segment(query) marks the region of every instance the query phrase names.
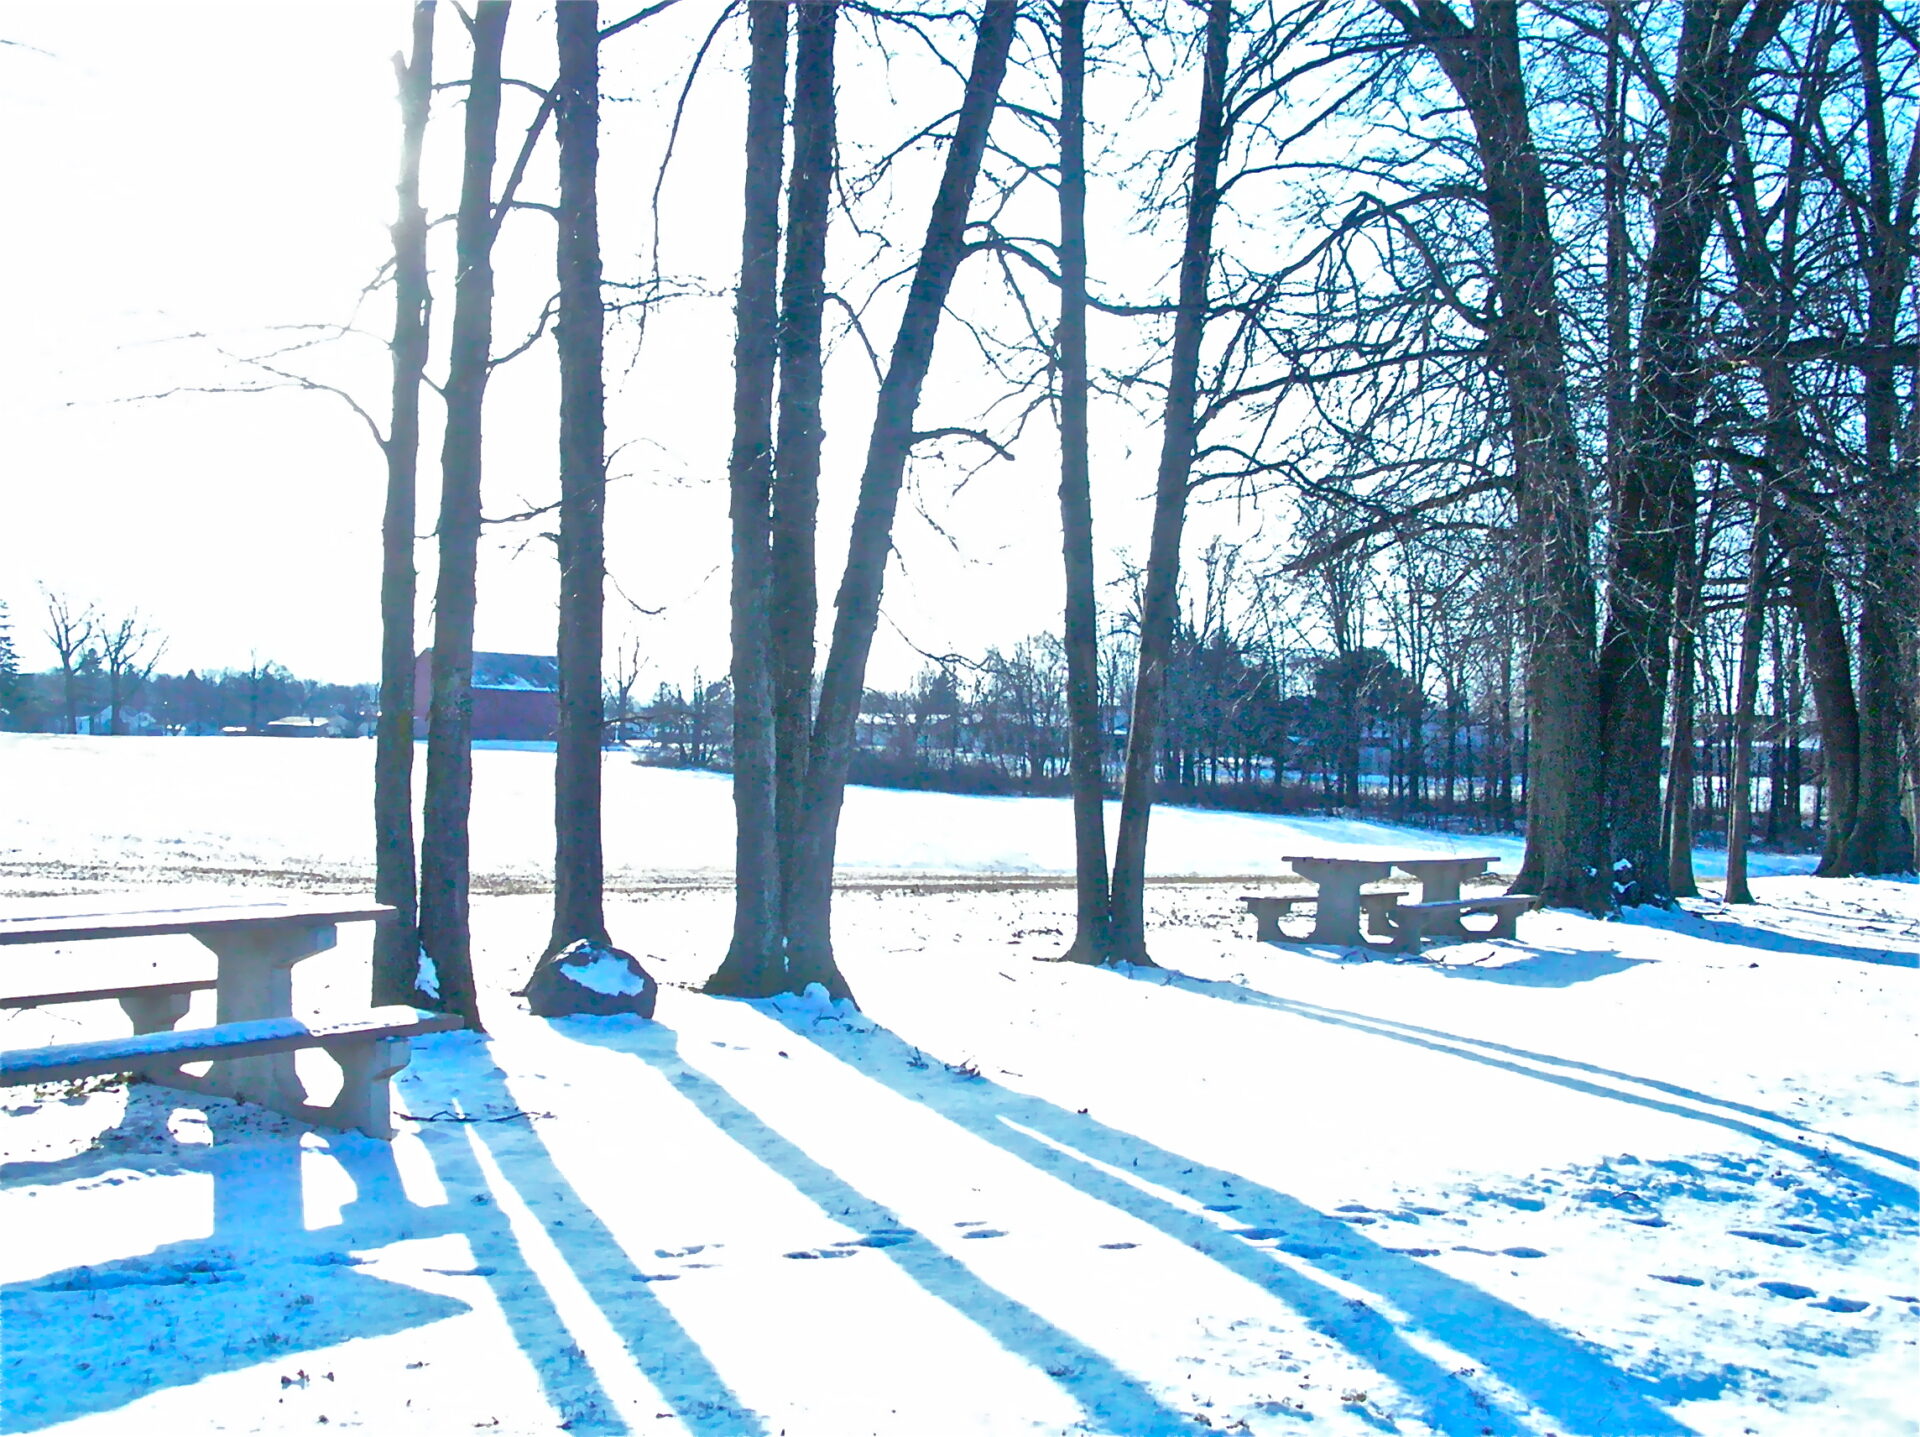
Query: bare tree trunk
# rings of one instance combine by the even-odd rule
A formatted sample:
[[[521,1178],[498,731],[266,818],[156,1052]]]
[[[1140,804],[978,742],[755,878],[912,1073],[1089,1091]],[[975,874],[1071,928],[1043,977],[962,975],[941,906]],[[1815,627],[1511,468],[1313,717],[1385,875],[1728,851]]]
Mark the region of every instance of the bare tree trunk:
[[[823,430],[821,418],[826,247],[835,164],[834,49],[838,0],[804,0],[794,7],[795,31],[792,120],[794,154],[788,184],[787,230],[779,328],[779,403],[772,500],[771,572],[776,828],[781,859],[781,936],[785,942],[793,881],[787,865],[801,831],[812,724],[815,634],[818,612],[815,543]]]
[[[1676,571],[1682,544],[1690,543],[1694,504],[1694,421],[1706,377],[1699,363],[1698,302],[1704,254],[1722,202],[1720,182],[1754,68],[1787,11],[1789,0],[1755,0],[1744,31],[1735,27],[1749,0],[1685,0],[1675,73],[1667,109],[1666,153],[1654,201],[1654,230],[1646,262],[1636,386],[1614,510],[1607,630],[1600,654],[1604,804],[1612,860],[1627,871],[1615,894],[1626,902],[1662,902],[1670,896],[1661,846],[1661,754]]]
[[[1712,542],[1713,520],[1711,513],[1698,543],[1690,547],[1678,602],[1678,632],[1674,644],[1675,688],[1665,804],[1664,839],[1670,890],[1674,895],[1697,896],[1698,889],[1693,867],[1693,805],[1695,784],[1694,761],[1698,669],[1697,636],[1702,614],[1703,574]]]
[[[1104,823],[1103,738],[1098,695],[1098,645],[1089,464],[1088,405],[1086,187],[1084,90],[1086,0],[1060,0],[1061,115],[1059,196],[1061,305],[1058,338],[1062,537],[1066,592],[1064,622],[1070,764],[1075,834],[1077,932],[1063,958],[1100,964],[1108,960],[1110,911]]]
[[[908,456],[915,442],[914,419],[933,352],[940,316],[965,249],[963,230],[1008,58],[1017,10],[1016,0],[985,0],[963,100],[878,401],[842,581],[836,600],[836,617],[811,744],[803,828],[789,861],[794,865],[793,902],[788,938],[788,983],[798,988],[817,981],[837,997],[851,995],[831,953],[831,898],[835,841],[891,540],[893,521]]]
[[[1181,542],[1196,442],[1200,352],[1208,314],[1208,278],[1213,259],[1213,228],[1219,205],[1219,173],[1227,141],[1225,94],[1232,8],[1229,0],[1210,0],[1206,21],[1200,110],[1195,132],[1154,509],[1140,625],[1140,636],[1111,889],[1111,957],[1116,961],[1151,965],[1144,933],[1147,842],[1164,695],[1174,654]]]
[[[559,296],[555,335],[559,363],[560,583],[557,646],[559,697],[556,734],[554,915],[547,953],[556,953],[579,940],[608,943],[603,902],[602,775],[605,705],[603,682],[605,447],[602,274],[597,214],[599,88],[597,0],[571,0],[555,7],[559,67],[554,92],[559,178],[556,260]]]
[[[467,90],[463,178],[456,224],[456,288],[445,396],[447,414],[444,438],[427,775],[421,854],[421,945],[432,963],[443,1009],[463,1015],[470,1027],[480,1028],[468,923],[473,641],[478,543],[481,529],[482,416],[490,363],[494,280],[491,253],[495,225],[491,196],[501,92],[501,56],[510,0],[479,0],[472,24],[475,63]]]
[[[1470,30],[1443,0],[1376,0],[1444,70],[1473,122],[1494,255],[1499,317],[1492,350],[1506,384],[1527,617],[1527,698],[1530,734],[1527,847],[1515,888],[1540,893],[1549,904],[1597,909],[1608,905],[1599,799],[1595,656],[1597,621],[1589,547],[1589,493],[1573,422],[1545,174],[1534,142],[1514,5],[1479,6]],[[1510,805],[1511,767],[1503,759],[1502,791]]]
[[[1785,564],[1787,592],[1802,628],[1808,672],[1812,683],[1826,790],[1824,848],[1818,874],[1842,872],[1844,846],[1853,826],[1859,765],[1860,729],[1849,645],[1823,528],[1825,503],[1809,480],[1808,445],[1793,370],[1784,353],[1802,297],[1798,265],[1805,186],[1813,172],[1807,125],[1824,68],[1825,40],[1819,40],[1804,77],[1794,119],[1794,135],[1778,200],[1763,205],[1750,152],[1743,139],[1735,145],[1727,244],[1742,281],[1737,296],[1760,343],[1759,377],[1767,399],[1766,459],[1773,498],[1771,525]],[[1798,827],[1798,791],[1795,787],[1794,820]]]
[[[1920,136],[1909,135],[1904,164],[1892,152],[1880,55],[1882,6],[1870,0],[1849,0],[1846,8],[1861,63],[1868,165],[1866,223],[1857,226],[1867,295],[1866,342],[1881,357],[1862,370],[1864,450],[1870,490],[1865,567],[1858,620],[1860,747],[1853,823],[1841,853],[1846,873],[1873,874],[1903,871],[1913,862],[1913,840],[1901,811],[1904,781],[1900,734],[1907,697],[1903,668],[1920,604],[1920,465],[1895,463],[1895,436],[1899,421],[1895,369],[1887,354],[1895,339],[1911,268],[1916,200],[1920,195]]]
[[[415,1002],[419,943],[417,875],[413,815],[414,706],[417,490],[421,387],[428,358],[428,314],[427,219],[420,197],[421,157],[432,94],[434,0],[422,0],[414,6],[410,59],[395,58],[403,122],[397,217],[392,230],[395,261],[395,314],[391,344],[392,418],[384,446],[388,480],[382,524],[381,673],[374,774],[375,898],[397,910],[394,922],[377,926],[372,955],[372,1000],[376,1005]]]
[[[1748,851],[1751,835],[1751,798],[1752,756],[1761,644],[1763,639],[1768,586],[1766,572],[1772,501],[1764,486],[1756,503],[1749,557],[1749,577],[1742,617],[1732,735],[1733,752],[1729,790],[1726,871],[1724,902],[1749,904],[1754,901],[1748,882]]]
[[[91,605],[76,614],[68,598],[42,588],[48,616],[45,634],[60,664],[64,727],[62,732],[76,734],[79,705],[79,667],[99,632],[99,617]]]
[[[724,961],[705,986],[708,992],[760,997],[784,990],[780,868],[776,826],[775,722],[771,662],[770,508],[773,478],[773,403],[778,344],[779,205],[782,168],[787,26],[785,5],[748,5],[750,52],[741,274],[736,299],[734,434],[729,466],[732,533],[732,789],[736,821],[735,907],[732,939]]]

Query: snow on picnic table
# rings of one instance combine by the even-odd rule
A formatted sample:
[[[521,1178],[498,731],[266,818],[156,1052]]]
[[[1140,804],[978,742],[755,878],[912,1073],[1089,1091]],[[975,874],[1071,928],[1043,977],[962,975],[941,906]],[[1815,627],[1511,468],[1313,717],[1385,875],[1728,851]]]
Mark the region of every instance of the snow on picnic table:
[[[529,1018],[512,997],[544,943],[549,912],[540,894],[475,899],[476,955],[491,1032],[420,1039],[395,1095],[403,1132],[390,1146],[155,1087],[10,1095],[0,1185],[0,1432],[311,1431],[321,1425],[421,1433],[1110,1434],[1910,1434],[1918,1428],[1915,1115],[1920,885],[1772,876],[1750,910],[1704,902],[1609,923],[1555,911],[1522,918],[1519,941],[1436,946],[1425,963],[1320,947],[1256,945],[1232,885],[1196,883],[1151,890],[1150,941],[1164,968],[1114,972],[1047,963],[1072,927],[1070,892],[877,883],[836,898],[840,953],[862,1009],[805,999],[732,1003],[692,991],[725,948],[731,908],[720,887],[615,898],[609,928],[664,981],[656,1020]],[[303,1012],[365,1002],[365,926],[295,971]],[[125,1031],[117,1008],[101,1005],[0,1015],[5,1047]],[[905,794],[896,814],[915,829],[938,829],[935,799]]]

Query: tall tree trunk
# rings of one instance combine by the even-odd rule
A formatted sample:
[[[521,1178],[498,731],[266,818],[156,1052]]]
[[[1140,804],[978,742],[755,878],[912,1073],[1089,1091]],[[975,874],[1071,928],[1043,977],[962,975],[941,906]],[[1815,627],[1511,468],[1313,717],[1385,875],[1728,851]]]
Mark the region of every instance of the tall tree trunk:
[[[1208,315],[1208,279],[1213,260],[1213,229],[1220,201],[1219,173],[1227,141],[1225,96],[1232,8],[1230,0],[1208,0],[1199,116],[1195,131],[1151,535],[1111,889],[1111,955],[1114,960],[1149,965],[1144,929],[1147,842],[1163,703],[1176,638],[1180,549],[1196,444],[1200,352]]]
[[[417,482],[421,389],[428,357],[427,217],[420,201],[421,156],[432,94],[434,3],[424,0],[414,6],[410,60],[394,59],[403,122],[397,217],[392,230],[395,260],[395,313],[392,340],[392,419],[384,445],[388,479],[382,527],[381,674],[374,775],[375,898],[397,909],[396,920],[376,928],[372,962],[372,1001],[382,1005],[415,1001],[420,946],[413,799]]]
[[[1817,37],[1802,82],[1794,118],[1794,134],[1778,200],[1764,205],[1749,147],[1741,140],[1735,148],[1726,246],[1742,282],[1735,293],[1760,344],[1759,378],[1767,401],[1766,463],[1773,498],[1771,528],[1784,562],[1787,593],[1802,628],[1807,666],[1813,689],[1826,789],[1824,850],[1817,873],[1830,875],[1843,869],[1842,851],[1853,826],[1859,762],[1860,733],[1849,645],[1824,529],[1826,502],[1810,479],[1809,450],[1793,368],[1785,353],[1803,295],[1798,266],[1805,189],[1812,174],[1809,120],[1826,70],[1825,56],[1831,36]],[[1798,787],[1792,812],[1798,827]]]
[[[1597,623],[1589,545],[1589,493],[1573,422],[1545,175],[1533,136],[1514,4],[1480,5],[1470,29],[1443,0],[1377,0],[1413,41],[1427,48],[1447,76],[1473,124],[1494,256],[1498,311],[1491,350],[1506,384],[1527,619],[1527,699],[1530,737],[1527,847],[1515,888],[1540,893],[1549,904],[1597,909],[1609,901],[1604,879],[1594,655]],[[1511,804],[1510,723],[1504,733],[1502,793]]]
[[[1880,54],[1882,6],[1873,0],[1850,0],[1846,7],[1861,65],[1868,166],[1865,224],[1859,225],[1866,293],[1866,342],[1880,357],[1863,368],[1862,422],[1868,489],[1865,563],[1858,618],[1860,746],[1853,823],[1841,853],[1845,871],[1858,875],[1904,871],[1914,862],[1913,840],[1901,811],[1904,782],[1900,736],[1911,676],[1903,671],[1920,602],[1920,465],[1895,462],[1895,439],[1899,421],[1896,371],[1888,353],[1895,339],[1911,270],[1916,197],[1920,197],[1920,136],[1909,135],[1904,165],[1892,153]]]
[[[735,909],[732,939],[724,961],[707,984],[707,992],[759,997],[782,991],[785,978],[780,913],[781,886],[776,827],[775,723],[771,662],[770,510],[773,479],[773,400],[778,347],[779,203],[783,159],[787,18],[784,4],[755,4],[748,7],[750,48],[741,274],[736,299],[734,435],[729,464],[732,536],[733,795],[736,821]]]
[[[597,214],[599,88],[597,0],[570,0],[555,7],[559,69],[554,91],[559,177],[559,205],[556,261],[559,295],[555,334],[559,362],[560,578],[558,632],[559,708],[556,734],[554,915],[547,953],[556,953],[580,939],[607,944],[603,899],[602,799],[605,448],[602,273]]]
[[[1676,572],[1683,544],[1690,544],[1694,506],[1695,415],[1706,378],[1699,362],[1698,301],[1705,248],[1722,203],[1720,182],[1755,65],[1788,10],[1788,0],[1756,0],[1744,30],[1737,27],[1749,0],[1685,0],[1675,73],[1667,110],[1666,153],[1653,204],[1653,232],[1646,263],[1636,385],[1615,503],[1607,628],[1600,655],[1605,812],[1617,897],[1628,903],[1665,901],[1670,895],[1661,843],[1661,755]]]
[[[1748,585],[1743,607],[1732,730],[1732,759],[1729,789],[1726,870],[1724,902],[1748,904],[1754,901],[1748,882],[1748,854],[1752,825],[1751,804],[1752,758],[1761,646],[1763,641],[1768,587],[1766,573],[1772,501],[1764,486],[1756,502],[1750,548]]]
[[[884,578],[900,487],[915,438],[914,419],[933,352],[940,316],[965,249],[963,230],[1007,62],[1017,10],[1016,0],[985,0],[966,88],[905,307],[880,391],[856,508],[811,745],[802,828],[793,854],[793,901],[788,934],[788,984],[799,988],[817,981],[837,997],[851,995],[834,961],[831,943],[831,899],[835,843]]]
[[[474,63],[467,92],[463,175],[455,238],[457,276],[447,378],[434,636],[431,670],[432,693],[421,855],[421,943],[434,968],[442,1008],[462,1015],[470,1027],[480,1027],[468,922],[471,788],[472,669],[478,543],[481,529],[482,416],[490,363],[494,282],[491,253],[495,224],[491,196],[501,92],[501,56],[510,0],[479,0],[472,23]]]
[[[1783,503],[1777,522],[1786,559],[1789,595],[1802,628],[1825,786],[1823,854],[1815,873],[1828,876],[1843,872],[1843,846],[1852,830],[1859,757],[1859,719],[1853,679],[1852,659],[1843,612],[1832,576],[1827,549],[1816,526]]]
[[[1059,182],[1061,307],[1057,338],[1061,459],[1060,497],[1065,585],[1064,625],[1071,783],[1075,832],[1076,932],[1065,959],[1102,964],[1108,958],[1109,899],[1102,768],[1104,740],[1099,712],[1097,615],[1089,471],[1085,121],[1084,105],[1086,0],[1060,0],[1061,113]]]
[[[1703,580],[1714,527],[1711,511],[1699,541],[1690,547],[1678,602],[1678,631],[1674,642],[1675,688],[1664,819],[1664,839],[1670,891],[1677,896],[1697,896],[1698,889],[1693,867],[1693,805],[1695,784],[1694,761],[1698,670],[1697,637],[1702,615]]]
[[[788,184],[786,245],[779,326],[779,407],[773,483],[771,557],[772,622],[771,642],[775,743],[776,826],[781,863],[782,942],[792,897],[786,860],[799,840],[812,729],[815,634],[818,611],[815,543],[822,444],[823,330],[827,236],[835,166],[834,48],[838,0],[803,0],[794,7],[795,37],[792,116],[793,158]]]

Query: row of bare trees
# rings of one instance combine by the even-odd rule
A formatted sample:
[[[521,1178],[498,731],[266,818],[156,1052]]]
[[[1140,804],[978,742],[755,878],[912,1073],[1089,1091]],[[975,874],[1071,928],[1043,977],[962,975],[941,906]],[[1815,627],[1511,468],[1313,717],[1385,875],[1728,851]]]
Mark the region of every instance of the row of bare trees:
[[[1662,900],[1688,886],[1700,643],[1737,607],[1728,804],[1745,824],[1764,650],[1790,611],[1819,729],[1831,872],[1879,872],[1913,863],[1902,792],[1915,781],[1920,393],[1914,381],[1915,33],[1878,0],[1579,0],[1555,8],[1482,0],[1219,0],[1159,7],[996,1],[942,15],[803,0],[739,7],[748,39],[729,483],[736,914],[714,992],[763,995],[818,984],[844,997],[830,931],[834,848],[903,490],[920,446],[957,437],[1001,455],[1044,412],[1058,448],[1066,723],[1075,806],[1079,920],[1067,958],[1143,963],[1147,840],[1181,624],[1182,555],[1195,496],[1243,499],[1266,525],[1268,591],[1318,584],[1337,652],[1369,647],[1340,629],[1368,575],[1396,574],[1384,623],[1403,664],[1422,669],[1467,633],[1501,633],[1526,739],[1526,888],[1579,907]],[[433,5],[416,6],[412,55],[399,63],[404,139],[395,282],[379,815],[380,895],[409,915],[382,943],[382,996],[411,993],[423,952],[450,1004],[475,1015],[467,922],[468,735],[484,404],[493,365],[493,245],[510,210],[543,210],[556,225],[561,705],[553,946],[605,938],[598,833],[606,455],[597,189],[599,46],[664,4],[602,28],[594,4],[556,6],[557,73],[503,183],[495,179],[508,0],[484,0],[463,20],[470,42],[441,463],[426,806],[416,851],[408,799],[415,483],[429,306],[419,157],[433,93]],[[1158,456],[1137,616],[1118,832],[1108,867],[1095,577],[1096,403],[1147,437]],[[859,175],[844,174],[835,49],[908,34],[957,93],[946,115]],[[819,655],[818,534],[833,302],[873,357],[872,413],[825,655]],[[874,346],[830,265],[836,235],[876,239],[859,199],[925,141],[944,149],[915,239],[884,234],[898,316],[890,346]],[[985,360],[978,418],[920,416],[939,339],[957,327]],[[550,120],[560,181],[552,204],[515,197]],[[1132,206],[1146,247],[1089,234],[1089,204]],[[1140,139],[1088,95],[1155,96]]]

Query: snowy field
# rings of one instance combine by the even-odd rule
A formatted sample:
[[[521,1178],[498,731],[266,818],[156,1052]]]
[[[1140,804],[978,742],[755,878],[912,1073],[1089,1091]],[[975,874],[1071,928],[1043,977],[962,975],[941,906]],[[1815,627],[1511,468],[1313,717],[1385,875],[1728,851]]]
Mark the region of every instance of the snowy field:
[[[1756,883],[1762,904],[1599,921],[1558,912],[1523,917],[1518,940],[1429,948],[1430,962],[1255,941],[1234,897],[1283,873],[1287,852],[1517,852],[1517,845],[1357,824],[1163,811],[1153,828],[1152,948],[1165,969],[1116,973],[1049,964],[1071,919],[1065,803],[857,791],[850,795],[838,947],[862,1009],[706,999],[693,991],[725,946],[730,811],[725,779],[609,765],[612,932],[666,983],[656,1020],[528,1018],[512,998],[544,936],[548,755],[477,754],[474,924],[489,1033],[419,1040],[396,1105],[411,1116],[391,1146],[153,1087],[8,1092],[0,1205],[0,1432],[187,1433],[356,1427],[372,1433],[1039,1434],[1913,1434],[1920,1426],[1920,1296],[1915,1189],[1920,884],[1771,875]],[[0,892],[38,894],[154,883],[364,889],[369,743],[0,739]],[[15,989],[51,988],[74,963],[206,966],[190,940],[0,952]],[[297,1000],[314,1011],[365,1002],[365,932],[297,969]],[[0,1014],[8,1048],[125,1031],[115,1007]]]

